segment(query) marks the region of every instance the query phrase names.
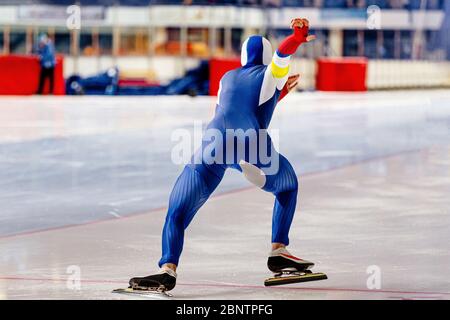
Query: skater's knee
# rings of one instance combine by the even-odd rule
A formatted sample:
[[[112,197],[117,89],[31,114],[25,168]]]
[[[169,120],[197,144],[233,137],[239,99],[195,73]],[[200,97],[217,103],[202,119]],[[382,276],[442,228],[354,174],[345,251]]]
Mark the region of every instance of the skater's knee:
[[[298,193],[298,189],[293,189],[289,190],[285,190],[276,194],[276,196],[281,203],[289,202],[292,201],[297,198]]]
[[[296,195],[299,185],[297,176],[293,168],[286,158],[280,155],[280,164],[278,174],[274,178],[272,184],[273,186],[271,191],[277,194],[287,192],[295,193]]]
[[[291,182],[289,186],[289,191],[291,191],[297,193],[298,191],[299,185],[297,177],[294,175],[291,180]]]
[[[291,175],[289,178],[284,180],[284,183],[281,183],[277,193],[291,193],[296,195],[298,191],[299,185],[297,177],[295,175]]]

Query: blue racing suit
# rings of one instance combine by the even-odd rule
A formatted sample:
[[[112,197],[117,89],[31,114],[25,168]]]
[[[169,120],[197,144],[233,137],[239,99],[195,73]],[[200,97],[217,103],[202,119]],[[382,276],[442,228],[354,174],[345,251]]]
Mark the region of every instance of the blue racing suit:
[[[221,181],[227,168],[232,168],[241,171],[247,179],[264,190],[273,193],[275,197],[272,224],[272,242],[289,244],[288,234],[296,207],[298,184],[296,174],[287,159],[276,151],[266,130],[269,125],[275,107],[288,76],[290,56],[277,50],[273,55],[269,41],[261,36],[252,36],[243,43],[241,57],[242,67],[227,72],[221,79],[216,108],[215,116],[208,126],[200,149],[193,155],[191,163],[186,166],[177,180],[170,195],[169,204],[162,237],[162,257],[159,262],[159,267],[168,262],[178,265],[183,246],[184,232],[201,206],[205,203]]]

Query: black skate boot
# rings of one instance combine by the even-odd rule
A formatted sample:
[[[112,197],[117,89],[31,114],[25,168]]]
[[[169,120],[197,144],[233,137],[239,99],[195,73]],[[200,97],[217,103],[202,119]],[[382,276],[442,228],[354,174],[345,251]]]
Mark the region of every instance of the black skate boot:
[[[282,247],[272,251],[269,256],[267,264],[269,269],[274,273],[274,276],[265,280],[265,286],[273,286],[297,283],[301,282],[321,280],[327,279],[327,276],[323,273],[313,273],[310,269],[315,265],[312,262],[298,258],[289,253],[286,248]]]
[[[175,272],[169,269],[161,269],[161,271],[156,274],[143,277],[137,277],[130,279],[129,284],[131,289],[137,290],[166,291],[170,291],[175,287],[176,283],[176,276],[177,276]]]
[[[268,259],[267,265],[270,270],[275,273],[279,273],[287,269],[295,270],[300,272],[305,271],[313,267],[314,263],[309,261],[298,258],[289,253],[289,252],[285,247],[281,247],[271,252]]]

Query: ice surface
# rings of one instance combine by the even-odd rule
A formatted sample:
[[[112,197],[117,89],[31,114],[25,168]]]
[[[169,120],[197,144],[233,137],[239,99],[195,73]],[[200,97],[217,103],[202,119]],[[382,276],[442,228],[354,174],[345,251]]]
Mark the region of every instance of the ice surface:
[[[249,185],[239,173],[230,170],[211,200],[200,210],[186,234],[186,244],[179,271],[179,284],[173,292],[175,298],[321,299],[334,298],[356,299],[391,298],[450,299],[450,138],[450,91],[375,92],[359,94],[305,93],[288,96],[277,108],[271,128],[279,130],[279,149],[294,165],[300,180],[299,206],[291,232],[291,252],[317,263],[316,270],[328,273],[329,280],[274,288],[263,288],[263,279],[269,275],[265,265],[270,239],[272,196]],[[213,115],[214,99],[207,97],[190,98],[186,97],[2,97],[0,101],[0,191],[0,298],[129,298],[109,293],[113,288],[125,286],[129,277],[154,272],[160,253],[160,236],[168,194],[182,167],[171,162],[172,133],[177,127],[193,131],[195,121],[207,122]],[[381,290],[367,289],[367,267],[377,265],[381,272]],[[72,265],[81,267],[81,290],[69,290],[67,268]]]

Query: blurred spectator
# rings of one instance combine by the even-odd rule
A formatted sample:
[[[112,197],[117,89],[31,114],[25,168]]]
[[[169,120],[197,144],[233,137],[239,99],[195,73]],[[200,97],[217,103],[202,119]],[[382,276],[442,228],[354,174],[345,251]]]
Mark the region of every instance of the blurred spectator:
[[[38,44],[37,53],[39,57],[41,69],[40,74],[38,91],[36,92],[39,94],[43,94],[46,79],[49,79],[50,85],[50,93],[53,93],[54,85],[54,70],[56,63],[55,55],[55,51],[53,43],[46,33],[44,33],[39,36]]]
[[[362,8],[366,8],[366,0],[347,0],[347,7],[350,8],[357,8],[361,9]],[[403,0],[398,0],[401,1]]]
[[[262,5],[266,7],[281,7],[282,5],[282,1],[280,0],[262,0]]]
[[[323,3],[323,7],[326,8],[345,8],[347,3],[346,2],[348,1],[344,0],[324,0]]]

